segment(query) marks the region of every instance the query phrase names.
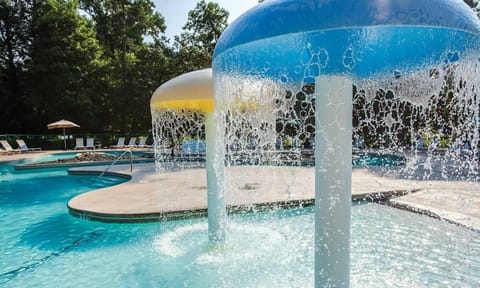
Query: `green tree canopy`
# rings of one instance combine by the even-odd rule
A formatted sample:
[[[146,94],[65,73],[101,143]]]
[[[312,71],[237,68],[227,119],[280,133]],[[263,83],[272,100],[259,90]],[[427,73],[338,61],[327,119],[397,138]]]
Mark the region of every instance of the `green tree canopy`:
[[[82,7],[94,21],[98,39],[105,52],[104,59],[107,63],[107,69],[104,70],[105,88],[101,93],[105,109],[104,113],[107,117],[106,125],[108,130],[124,132],[147,130],[150,125],[150,121],[146,121],[145,115],[149,115],[149,99],[153,88],[146,84],[154,82],[152,79],[163,80],[159,75],[149,74],[151,79],[145,79],[148,75],[138,69],[161,70],[168,61],[153,61],[144,58],[145,54],[150,55],[155,54],[155,59],[163,58],[164,50],[169,48],[162,44],[165,40],[163,34],[166,28],[164,18],[154,10],[153,2],[149,0],[113,0],[109,1],[97,0],[82,0]],[[149,63],[155,63],[161,65],[160,67],[151,67]]]
[[[222,33],[227,26],[229,12],[216,3],[203,0],[198,2],[195,8],[188,13],[188,19],[183,28],[184,32],[174,40],[177,50],[177,64],[178,70],[182,73],[207,67],[211,67],[212,57],[216,43]]]
[[[37,2],[33,7],[33,11],[31,27],[31,45],[28,64],[27,95],[26,101],[32,108],[40,127],[44,129],[44,124],[68,116],[71,120],[84,119],[89,119],[88,115],[92,116],[92,103],[95,96],[90,92],[94,74],[101,66],[101,49],[95,37],[95,32],[87,19],[78,14],[78,2],[74,0],[47,0]]]
[[[2,107],[2,113],[0,113],[0,123],[4,127],[3,131],[22,131],[24,126],[30,126],[25,124],[33,122],[29,116],[31,109],[25,103],[26,96],[24,86],[26,68],[25,63],[29,58],[29,50],[31,42],[30,32],[31,14],[31,1],[20,0],[10,1],[2,0],[0,3],[0,107]],[[22,119],[17,115],[25,115]]]
[[[151,127],[149,103],[152,93],[158,86],[179,74],[211,66],[212,56],[217,40],[227,26],[228,12],[216,3],[202,0],[190,11],[182,33],[176,37],[172,45],[164,35],[165,23],[163,16],[156,11],[152,0],[0,0],[0,133],[46,132],[45,124],[63,117],[79,122],[83,131],[99,132],[110,131],[125,133],[146,133]],[[446,106],[448,102],[446,98],[437,103],[437,110],[446,115],[452,111]],[[464,0],[477,14],[480,10],[479,0]]]

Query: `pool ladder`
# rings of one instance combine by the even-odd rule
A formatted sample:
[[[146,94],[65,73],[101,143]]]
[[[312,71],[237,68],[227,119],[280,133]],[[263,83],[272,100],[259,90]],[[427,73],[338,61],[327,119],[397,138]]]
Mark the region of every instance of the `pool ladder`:
[[[110,164],[98,177],[99,178],[103,177],[113,165],[115,165],[125,154],[129,153],[130,155],[130,172],[134,171],[133,170],[133,155],[131,149],[127,149]]]

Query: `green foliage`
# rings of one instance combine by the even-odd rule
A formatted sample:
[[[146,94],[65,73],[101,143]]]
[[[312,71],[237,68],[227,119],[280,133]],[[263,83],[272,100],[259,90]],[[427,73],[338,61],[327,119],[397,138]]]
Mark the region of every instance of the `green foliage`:
[[[158,86],[179,74],[211,66],[212,55],[217,41],[226,26],[229,13],[214,2],[200,1],[189,13],[181,35],[176,36],[172,45],[163,34],[166,28],[163,16],[156,11],[152,0],[44,0],[40,1],[22,0],[0,0],[0,108],[0,133],[45,132],[47,123],[65,118],[78,122],[82,127],[78,132],[145,133],[151,128],[150,109],[149,104],[151,95]],[[367,116],[379,118],[374,121],[380,122],[382,115],[375,115],[383,108],[378,105],[385,101],[399,106],[400,115],[391,115],[396,118],[403,117],[407,128],[411,117],[421,112],[410,105],[385,99],[384,95],[378,95],[376,103],[368,103],[359,97],[354,104],[358,111],[353,113],[357,122]],[[439,123],[412,123],[422,127],[427,126],[434,131],[441,131],[440,135],[450,135],[449,126],[442,123],[456,123],[460,121],[450,110],[452,87],[447,87],[430,113],[436,113],[443,122]],[[401,131],[392,139],[383,140],[408,144],[410,131]],[[288,136],[298,129],[290,123],[280,123]],[[465,0],[477,13],[480,9],[478,0]],[[371,130],[358,131],[369,141]],[[308,114],[305,121],[309,123],[314,120]],[[380,124],[375,132],[383,133]],[[363,111],[370,111],[371,115],[362,115]],[[383,144],[371,142],[373,146]]]
[[[216,43],[224,29],[227,27],[227,23],[229,12],[222,8],[217,3],[202,1],[198,2],[195,8],[188,13],[188,20],[183,28],[185,31],[181,37],[181,41],[182,45],[196,47],[206,51],[207,53],[212,54],[214,50]]]
[[[168,49],[162,42],[166,40],[161,35],[166,28],[163,17],[159,13],[154,11],[153,2],[148,0],[139,0],[135,1],[123,0],[102,1],[98,0],[82,0],[82,7],[94,21],[98,39],[104,50],[104,60],[107,64],[107,68],[104,72],[105,83],[103,95],[104,99],[103,103],[108,103],[103,112],[107,117],[104,122],[108,130],[126,132],[146,131],[150,128],[149,99],[155,88],[161,83],[167,80],[162,77],[170,75],[168,73],[152,74],[157,71],[164,72],[169,61],[165,56]],[[149,42],[144,41],[147,37],[152,41]]]
[[[188,18],[187,23],[183,26],[184,31],[181,35],[175,38],[175,45],[177,49],[176,58],[176,65],[181,73],[204,68],[211,67],[212,57],[216,43],[222,33],[227,26],[229,12],[222,8],[217,3],[202,1],[198,2],[195,8],[188,13]]]
[[[151,0],[78,0],[10,1],[0,0],[0,93],[0,106],[6,110],[1,119],[0,132],[44,132],[48,123],[65,117],[80,124],[85,132],[147,132],[151,127],[149,100],[155,88],[175,75],[172,49],[163,35],[165,24],[163,17],[155,10]]]
[[[107,54],[113,55],[117,50],[122,51],[135,51],[145,44],[144,37],[150,37],[156,42],[162,41],[161,35],[166,29],[164,18],[158,12],[154,12],[154,5],[152,1],[148,0],[112,0],[108,1],[98,0],[81,0],[82,7],[92,18],[95,24],[98,38],[101,44],[105,49]]]
[[[101,54],[101,48],[95,38],[95,32],[87,19],[77,14],[78,4],[76,0],[48,0],[36,2],[32,16],[31,31],[31,41],[32,45],[29,55],[27,79],[26,83],[28,88],[26,102],[33,109],[35,118],[41,123],[49,123],[67,117],[74,121],[82,120],[82,124],[94,125],[93,121],[87,122],[94,111],[91,110],[95,95],[90,88],[91,82],[96,80],[94,76],[96,70],[102,67]]]
[[[0,113],[0,124],[4,131],[24,131],[22,128],[35,121],[28,116],[32,109],[25,104],[25,63],[28,59],[28,54],[30,43],[29,27],[31,20],[31,16],[29,13],[31,9],[31,1],[21,0],[10,1],[0,0],[0,107],[2,107],[2,113]],[[21,118],[18,115],[26,115]]]

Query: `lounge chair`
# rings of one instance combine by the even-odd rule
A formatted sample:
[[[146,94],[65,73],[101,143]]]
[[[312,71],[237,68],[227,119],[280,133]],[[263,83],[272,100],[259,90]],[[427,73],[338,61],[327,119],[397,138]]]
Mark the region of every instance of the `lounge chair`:
[[[85,148],[90,149],[95,149],[94,140],[94,138],[87,138],[86,140],[86,144]]]
[[[21,151],[17,149],[16,150],[11,147],[7,140],[0,140],[0,144],[3,146],[4,150],[2,153],[10,154],[14,153],[18,153]]]
[[[16,141],[18,145],[19,150],[22,152],[37,151],[41,151],[41,149],[40,147],[30,148],[28,147],[23,139],[16,139]]]
[[[85,149],[84,142],[83,138],[81,136],[80,138],[76,138],[76,146],[73,148],[76,150],[81,149]]]
[[[135,147],[139,148],[143,148],[147,145],[145,144],[146,142],[146,137],[139,137],[139,143],[135,145]]]
[[[139,138],[139,143],[135,146],[138,148],[151,148],[154,146],[152,145],[147,145],[146,143],[147,137],[143,136]]]
[[[128,148],[134,148],[136,145],[136,137],[132,137],[129,139],[129,143],[125,146]]]
[[[119,137],[116,145],[111,145],[110,148],[118,149],[119,148],[124,148],[125,146],[125,137]]]

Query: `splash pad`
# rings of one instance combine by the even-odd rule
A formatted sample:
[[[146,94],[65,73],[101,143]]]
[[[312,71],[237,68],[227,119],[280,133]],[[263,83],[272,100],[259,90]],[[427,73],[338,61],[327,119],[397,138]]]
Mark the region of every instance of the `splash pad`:
[[[272,1],[257,6],[242,16],[227,29],[217,44],[213,64],[217,129],[218,142],[214,145],[215,155],[221,155],[212,166],[226,180],[216,182],[226,187],[217,189],[228,194],[228,187],[235,184],[235,177],[224,170],[224,160],[227,166],[245,165],[266,166],[271,163],[285,163],[283,158],[301,155],[305,146],[315,147],[316,206],[315,211],[315,287],[348,287],[350,282],[350,193],[352,132],[365,140],[370,147],[395,150],[410,156],[408,149],[415,145],[420,127],[431,134],[437,133],[449,141],[460,138],[469,140],[472,152],[466,177],[476,177],[475,159],[478,145],[478,92],[477,81],[472,77],[478,69],[477,57],[479,25],[475,15],[458,1],[426,1],[419,3],[412,1],[358,1],[353,4],[336,1]],[[459,129],[445,126],[433,129],[422,123],[432,102],[438,103],[447,95],[460,99],[447,107],[472,125]],[[352,103],[361,105],[367,115],[358,119],[355,127],[351,127]],[[276,176],[268,173],[268,167],[259,175],[274,183]],[[404,171],[413,172],[420,166],[411,160]],[[286,156],[277,146],[293,146]],[[428,164],[429,153],[422,167],[426,171],[434,169]],[[380,123],[383,129],[375,128],[371,131],[372,123]],[[411,118],[407,123],[402,118]]]

